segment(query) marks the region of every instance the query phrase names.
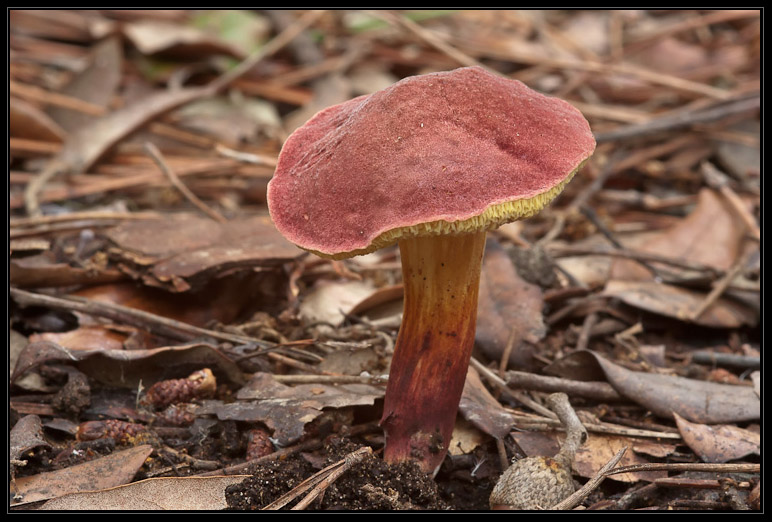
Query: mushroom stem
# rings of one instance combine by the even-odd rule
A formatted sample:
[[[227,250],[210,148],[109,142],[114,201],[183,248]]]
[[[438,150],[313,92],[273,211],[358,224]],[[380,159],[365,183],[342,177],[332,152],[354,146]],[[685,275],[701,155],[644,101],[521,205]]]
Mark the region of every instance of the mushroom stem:
[[[427,472],[435,472],[444,458],[449,445],[474,343],[476,323],[480,273],[486,235],[485,231],[464,234],[429,236],[399,240],[402,263],[404,290],[404,313],[390,369],[381,423],[386,434],[384,459],[390,463],[413,459]]]

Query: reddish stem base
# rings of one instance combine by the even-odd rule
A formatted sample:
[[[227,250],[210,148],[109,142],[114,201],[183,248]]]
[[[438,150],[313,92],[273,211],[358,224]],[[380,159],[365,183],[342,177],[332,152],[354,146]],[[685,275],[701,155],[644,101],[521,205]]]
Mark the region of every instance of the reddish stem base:
[[[413,238],[400,241],[405,293],[403,319],[390,369],[381,424],[386,433],[385,460],[391,462],[416,460],[426,472],[434,473],[445,457],[450,440],[474,342],[481,265],[485,242],[485,232],[470,234]]]

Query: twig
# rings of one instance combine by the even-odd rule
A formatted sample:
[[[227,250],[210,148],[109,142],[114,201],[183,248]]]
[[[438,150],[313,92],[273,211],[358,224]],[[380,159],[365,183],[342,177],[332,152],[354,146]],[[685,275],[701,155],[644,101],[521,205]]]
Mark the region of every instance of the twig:
[[[506,385],[511,388],[528,389],[543,392],[554,392],[561,391],[573,396],[579,396],[605,402],[616,402],[623,399],[609,383],[599,381],[595,382],[580,381],[556,377],[540,375],[519,371],[509,371],[506,375]]]
[[[739,368],[743,368],[760,369],[760,357],[756,356],[741,355],[737,354],[716,352],[711,350],[699,350],[690,354],[691,361],[698,364],[716,365],[723,366],[729,366]]]
[[[57,223],[76,221],[93,220],[102,220],[111,221],[120,220],[149,219],[158,218],[160,214],[153,212],[122,212],[100,211],[83,211],[57,215],[16,218],[11,218],[9,222],[10,228],[23,227],[33,227]]]
[[[62,310],[81,312],[85,314],[106,318],[138,327],[148,329],[159,335],[182,341],[189,341],[198,337],[208,337],[239,344],[254,344],[262,348],[273,348],[273,344],[257,339],[209,330],[140,310],[111,303],[97,301],[76,296],[56,297],[27,291],[16,288],[10,288],[10,296],[22,306],[39,306]]]
[[[608,475],[623,473],[634,472],[663,471],[689,471],[704,472],[727,473],[759,473],[762,465],[751,463],[747,464],[739,463],[736,464],[732,463],[646,463],[626,466],[615,469],[606,473]]]
[[[180,179],[165,161],[159,149],[152,142],[147,142],[143,145],[146,151],[162,172],[169,180],[175,188],[181,192],[183,196],[204,213],[219,223],[226,223],[227,219],[218,212],[207,205],[194,194]]]
[[[588,432],[631,437],[665,439],[676,441],[682,440],[680,434],[663,431],[658,431],[628,427],[606,423],[597,424],[589,423],[584,423]],[[505,408],[513,417],[517,426],[522,429],[537,430],[550,430],[560,425],[557,420],[531,416],[510,410]]]
[[[506,347],[502,353],[499,365],[499,375],[503,378],[508,366],[510,355],[513,350],[514,346],[514,342],[516,338],[517,328],[513,327],[510,333],[507,343]]]
[[[276,53],[287,45],[298,36],[326,12],[322,10],[316,10],[305,13],[292,24],[281,32],[264,46],[260,48],[257,52],[242,62],[237,66],[213,81],[209,85],[212,89],[220,90],[226,87],[256,66],[260,62]]]
[[[241,151],[231,149],[221,144],[217,144],[214,149],[220,154],[225,157],[236,160],[241,162],[270,167],[276,167],[278,158],[274,157]]]
[[[575,349],[578,351],[587,349],[592,329],[597,322],[599,317],[597,312],[592,312],[586,316],[579,335],[577,341]]]
[[[731,284],[737,275],[741,272],[748,262],[748,258],[755,252],[751,251],[744,255],[740,256],[719,281],[718,281],[710,292],[695,310],[691,313],[690,317],[693,322],[699,319],[702,315],[727,289]]]
[[[293,375],[271,375],[276,381],[287,384],[309,384],[313,383],[336,384],[357,384],[380,385],[385,384],[387,380],[384,376],[336,375],[301,375],[295,374]]]
[[[701,165],[701,171],[708,185],[713,188],[718,190],[721,194],[729,203],[735,212],[740,218],[753,238],[760,241],[760,229],[756,220],[739,197],[729,185],[728,176],[722,172],[710,162],[706,162]]]
[[[490,71],[490,69],[477,60],[453,47],[436,36],[432,33],[406,17],[383,11],[373,11],[372,14],[380,18],[393,25],[396,24],[409,31],[427,44],[443,53],[458,63],[463,66],[478,66]]]
[[[586,255],[591,256],[605,256],[625,258],[638,261],[653,262],[671,265],[675,267],[698,272],[704,272],[711,277],[717,277],[721,272],[714,267],[700,263],[686,260],[681,258],[670,257],[658,254],[628,249],[623,247],[610,249],[603,247],[600,248],[568,246],[549,246],[549,254],[553,257],[559,258],[563,257],[582,256]]]
[[[578,490],[567,498],[551,507],[550,510],[569,510],[575,507],[594,490],[595,490],[617,464],[621,460],[628,447],[624,447],[608,462],[586,483]]]
[[[724,101],[712,107],[671,115],[666,115],[644,123],[628,125],[612,131],[596,134],[595,138],[598,143],[613,141],[618,141],[645,136],[659,132],[675,130],[696,124],[713,122],[731,115],[742,113],[758,109],[760,105],[760,97],[756,95],[750,98],[744,97],[738,100]]]
[[[510,389],[504,380],[473,357],[472,356],[470,363],[476,370],[484,376],[494,385],[502,391],[533,410],[547,418],[555,418],[556,416],[552,411],[533,400],[525,394]]]

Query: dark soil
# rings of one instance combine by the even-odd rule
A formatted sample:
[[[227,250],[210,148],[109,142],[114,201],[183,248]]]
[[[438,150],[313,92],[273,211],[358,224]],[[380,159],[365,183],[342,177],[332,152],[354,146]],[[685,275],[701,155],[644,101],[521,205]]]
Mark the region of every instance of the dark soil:
[[[374,454],[368,454],[331,484],[307,509],[312,510],[375,510],[380,511],[403,510],[479,510],[488,508],[487,500],[492,484],[485,480],[466,482],[441,471],[435,479],[423,472],[413,463],[390,465]],[[321,451],[322,455],[301,453],[256,467],[248,479],[227,489],[226,496],[230,510],[257,510],[271,503],[323,468],[341,460],[362,446],[350,440],[331,437]],[[308,493],[304,492],[282,509],[289,509]]]

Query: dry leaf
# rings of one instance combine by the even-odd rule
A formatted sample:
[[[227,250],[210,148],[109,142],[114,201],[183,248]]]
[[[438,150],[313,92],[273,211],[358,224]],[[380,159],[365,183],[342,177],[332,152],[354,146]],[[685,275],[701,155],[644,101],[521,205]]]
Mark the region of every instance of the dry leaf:
[[[219,477],[177,477],[148,479],[125,485],[103,490],[65,495],[46,502],[39,510],[80,511],[94,511],[98,510],[131,511],[176,510],[181,511],[204,510],[216,511],[224,510],[228,507],[225,496],[225,488],[240,482],[248,475],[234,475]]]
[[[592,433],[586,442],[577,452],[573,467],[580,476],[587,478],[593,477],[622,447],[629,446],[631,442],[629,438]],[[554,456],[560,449],[559,441],[563,440],[566,435],[562,432],[513,432],[512,436],[528,457],[537,456]],[[652,481],[658,478],[666,476],[666,472],[637,472],[612,475],[609,479],[625,482],[636,482],[640,480]],[[647,463],[648,461],[628,450],[623,457],[619,464],[620,466]]]
[[[279,446],[287,446],[299,440],[304,434],[305,426],[323,413],[324,408],[337,409],[363,405],[373,405],[375,400],[383,397],[384,388],[366,385],[333,385],[314,384],[291,386],[284,385],[273,379],[270,374],[258,372],[236,393],[237,401],[226,404],[219,401],[204,401],[199,414],[215,414],[219,419],[262,423],[273,430],[272,441]]]
[[[752,455],[760,455],[760,449],[761,439],[760,434],[755,432],[730,425],[709,426],[704,424],[692,423],[675,413],[673,415],[684,442],[705,462],[714,463],[722,463]]]
[[[123,69],[123,59],[122,40],[117,37],[110,37],[92,47],[89,57],[89,65],[73,77],[70,81],[60,92],[73,98],[85,101],[95,106],[104,108],[106,112],[109,105],[112,101],[121,82]],[[94,120],[95,116],[57,106],[48,107],[47,113],[64,129],[68,132],[72,132],[87,125]]]
[[[248,271],[260,267],[276,266],[299,257],[304,253],[278,233],[268,217],[264,216],[245,217],[222,223],[195,214],[181,213],[166,215],[158,219],[126,222],[110,230],[107,235],[116,246],[111,252],[121,257],[126,264],[148,284],[174,291],[184,291],[194,288],[199,288],[211,280],[237,269]]]
[[[13,460],[23,460],[26,453],[39,447],[50,447],[50,445],[45,439],[43,435],[43,428],[41,420],[37,415],[27,415],[19,419],[10,431],[9,440],[9,457]]]
[[[470,453],[485,442],[485,438],[482,432],[475,427],[474,425],[463,419],[457,419],[452,433],[451,440],[448,450],[449,455],[462,455]]]
[[[745,231],[744,225],[727,202],[712,190],[704,189],[699,192],[697,207],[678,224],[653,236],[649,235],[647,240],[636,247],[641,251],[681,259],[714,267],[719,270],[726,270],[733,264],[740,252]],[[621,259],[613,261],[610,280],[628,280],[651,281],[653,276],[646,268],[631,260]]]
[[[677,376],[638,372],[627,370],[588,350],[575,352],[551,365],[544,370],[552,374],[580,380],[600,380],[599,371],[619,394],[651,411],[661,417],[670,418],[674,412],[694,422],[718,423],[755,420],[760,418],[760,403],[752,388],[744,386],[736,386],[696,380]]]
[[[10,259],[9,272],[9,280],[14,286],[22,288],[51,288],[69,286],[89,285],[115,282],[126,279],[126,275],[115,269],[92,267],[85,268],[72,266],[70,264],[56,261],[53,252],[47,251],[37,255]]]
[[[752,308],[733,300],[726,298],[716,299],[698,318],[694,319],[690,316],[704,301],[706,294],[671,285],[650,281],[628,281],[614,280],[608,282],[602,295],[616,298],[633,307],[687,322],[692,322],[704,326],[716,328],[737,328],[743,326],[754,326],[758,320],[757,314]]]
[[[104,384],[117,387],[135,388],[141,381],[145,385],[172,376],[175,367],[179,369],[180,377],[185,377],[190,366],[215,368],[233,382],[240,384],[244,382],[244,377],[237,365],[218,351],[215,347],[205,344],[197,343],[144,350],[82,350],[66,348],[49,341],[30,342],[19,356],[17,363],[11,378],[12,383],[26,372],[43,363],[53,361],[75,362],[79,370]]]
[[[459,408],[459,413],[468,421],[480,430],[498,439],[504,438],[512,429],[515,424],[515,420],[491,394],[483,384],[476,370],[470,366],[467,371],[467,375]]]
[[[85,491],[93,491],[121,485],[131,481],[136,473],[153,451],[151,445],[141,445],[84,463],[59,470],[25,477],[17,478],[14,484],[12,506],[47,500],[67,494]]]
[[[41,110],[21,99],[12,96],[9,100],[9,133],[11,137],[21,138],[55,143],[64,141],[65,131],[53,120]]]
[[[124,25],[124,35],[144,54],[158,54],[178,58],[191,58],[200,59],[205,56],[212,55],[223,55],[241,59],[245,56],[240,49],[225,42],[219,40],[215,37],[194,27],[167,23],[154,20],[147,20]]]
[[[373,295],[376,291],[371,281],[320,281],[311,292],[304,296],[299,309],[301,317],[309,322],[322,322],[337,325],[341,324],[345,318],[345,314],[349,313],[359,303]]]
[[[522,368],[532,365],[531,350],[522,343],[534,344],[544,337],[546,330],[542,317],[543,299],[541,289],[537,286],[527,282],[520,277],[506,252],[493,238],[488,237],[482,268],[478,304],[478,315],[475,342],[488,357],[499,361],[509,342],[513,342],[513,349],[509,359],[509,365]]]

